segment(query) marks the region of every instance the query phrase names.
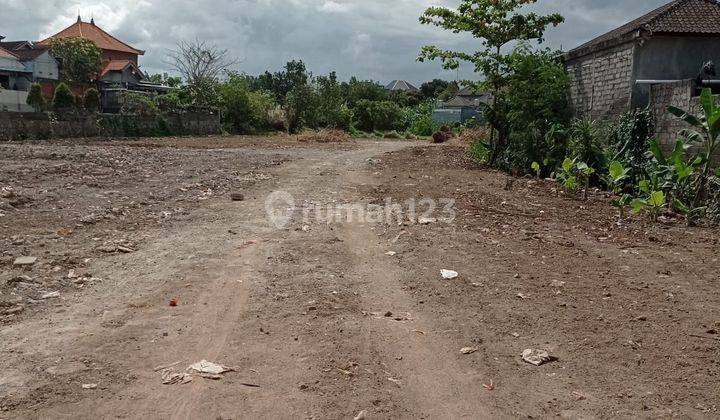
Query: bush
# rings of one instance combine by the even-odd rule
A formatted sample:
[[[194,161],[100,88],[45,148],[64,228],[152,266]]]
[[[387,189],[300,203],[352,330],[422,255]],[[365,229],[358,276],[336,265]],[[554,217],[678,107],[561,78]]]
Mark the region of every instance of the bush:
[[[100,98],[98,90],[94,88],[90,88],[85,91],[83,100],[85,109],[92,112],[98,112],[100,105]]]
[[[56,86],[53,99],[53,109],[57,111],[65,111],[71,109],[75,106],[76,102],[75,97],[71,90],[66,84],[61,82]]]
[[[559,59],[559,52],[550,50],[533,51],[528,44],[522,42],[509,57],[512,73],[508,79],[508,85],[505,93],[499,100],[500,119],[504,121],[502,125],[507,131],[508,141],[507,150],[499,155],[498,164],[505,169],[526,173],[530,171],[532,162],[545,162],[547,167],[556,168],[564,159],[566,152],[562,127],[569,123],[571,116],[568,97],[570,82],[563,65]]]
[[[30,106],[34,108],[36,112],[42,112],[46,105],[45,99],[42,95],[42,86],[38,83],[32,83],[27,99],[26,103]]]
[[[650,108],[633,110],[622,115],[612,127],[609,140],[614,161],[619,161],[623,167],[629,169],[627,183],[634,185],[641,179],[647,178],[650,161],[647,156],[647,152],[650,146],[650,140],[652,136],[653,124],[652,112]]]
[[[355,123],[356,127],[366,132],[392,130],[397,130],[404,131],[406,127],[404,120],[404,112],[402,108],[394,102],[388,101],[371,101],[363,99],[358,102],[354,110]]]
[[[222,121],[227,130],[236,133],[252,133],[269,128],[269,112],[274,106],[274,102],[271,94],[260,91],[250,93],[246,79],[232,75],[229,80],[223,83],[218,86],[218,93],[220,97],[220,104]]]
[[[145,93],[129,91],[123,92],[121,97],[122,101],[121,113],[126,114],[145,116],[154,116],[158,114],[159,110],[153,95]]]
[[[433,121],[432,116],[434,105],[432,101],[427,101],[412,108],[406,108],[404,118],[409,132],[418,136],[430,136],[438,129],[438,124]]]
[[[583,162],[598,173],[603,173],[608,167],[607,158],[605,154],[605,146],[602,142],[601,138],[600,129],[597,123],[585,117],[573,121],[569,130],[569,153],[572,158],[579,162]]]
[[[311,85],[297,85],[287,94],[286,103],[288,126],[289,133],[296,133],[307,127],[314,128],[318,128],[318,97],[316,92]]]
[[[164,112],[173,113],[181,113],[186,111],[190,108],[191,99],[189,91],[186,87],[174,88],[167,92],[156,97],[155,101],[159,109]]]

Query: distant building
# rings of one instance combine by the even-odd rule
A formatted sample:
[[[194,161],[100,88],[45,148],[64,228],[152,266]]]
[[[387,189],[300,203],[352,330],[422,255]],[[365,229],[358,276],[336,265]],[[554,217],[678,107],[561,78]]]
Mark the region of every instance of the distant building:
[[[406,81],[402,80],[395,80],[386,85],[385,89],[392,92],[419,92],[419,89],[414,86]]]
[[[432,116],[434,121],[440,124],[465,123],[474,118],[478,123],[482,123],[484,106],[490,103],[493,97],[489,94],[480,92],[467,88],[463,88],[450,100],[443,102],[439,102]]]
[[[25,65],[21,62],[18,56],[9,51],[4,48],[0,47],[0,88],[0,111],[28,111],[32,108],[26,105],[27,91],[23,87],[28,84],[33,74],[26,69]]]
[[[576,114],[587,115],[595,119],[617,116],[632,107],[642,107],[648,104],[651,84],[677,80],[698,78],[704,63],[712,60],[720,64],[720,4],[714,0],[675,0],[651,12],[570,51],[563,58],[571,79],[571,99]]]
[[[0,46],[18,57],[30,74],[20,86],[18,86],[20,90],[29,90],[30,83],[39,83],[42,87],[44,96],[48,97],[52,97],[54,90],[54,86],[59,78],[59,66],[57,60],[53,58],[47,47],[35,44],[29,41],[11,41],[7,42],[0,42]]]
[[[149,82],[148,77],[141,71],[138,58],[146,52],[133,47],[116,38],[96,25],[94,19],[89,22],[85,22],[78,16],[77,22],[37,44],[48,47],[54,39],[63,38],[80,37],[91,41],[101,50],[102,56],[101,70],[98,79],[98,85],[101,95],[101,106],[104,112],[118,112],[122,106],[121,93],[128,90],[137,91],[151,91],[160,92],[168,90],[163,86]]]

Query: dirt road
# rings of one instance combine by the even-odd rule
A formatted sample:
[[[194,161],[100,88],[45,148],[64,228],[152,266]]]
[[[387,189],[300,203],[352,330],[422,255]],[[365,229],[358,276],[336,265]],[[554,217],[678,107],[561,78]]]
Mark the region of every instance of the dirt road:
[[[681,227],[654,228],[637,221],[619,228],[605,200],[582,204],[550,195],[550,186],[540,185],[505,188],[507,176],[470,167],[457,149],[400,141],[361,141],[346,145],[305,145],[240,141],[202,149],[181,141],[75,146],[49,152],[50,145],[2,146],[15,165],[15,195],[35,197],[33,202],[0,218],[6,231],[3,270],[5,307],[23,306],[23,313],[6,315],[0,331],[0,418],[353,418],[365,410],[367,418],[674,417],[712,418],[718,414],[717,397],[720,353],[712,331],[720,317],[717,289],[717,232],[696,229],[690,242],[681,242]],[[371,223],[358,217],[331,223],[299,213],[282,229],[267,218],[266,199],[274,190],[291,194],[297,207],[342,208],[342,204],[379,205],[388,197],[396,199],[457,199],[455,223]],[[72,208],[78,198],[38,199],[58,175],[50,171],[38,178],[20,167],[22,159],[56,159],[46,153],[60,153],[62,159],[96,159],[114,170],[83,169],[100,177],[71,188],[91,201],[112,182],[118,193]],[[190,383],[163,385],[163,370],[179,373],[202,359],[235,368],[214,380],[194,374]],[[521,362],[520,355],[525,348],[543,348],[560,360],[538,367]],[[28,254],[40,256],[35,265],[24,268],[11,265],[16,257]],[[68,217],[87,218],[88,208],[105,215],[91,224],[70,222]],[[440,278],[440,269],[458,270],[461,277],[450,281]],[[45,206],[54,210],[42,220],[34,211]],[[230,201],[231,192],[244,194],[244,201]],[[82,272],[81,282],[65,278]],[[690,255],[705,266],[687,262]],[[60,297],[42,298],[55,290]]]

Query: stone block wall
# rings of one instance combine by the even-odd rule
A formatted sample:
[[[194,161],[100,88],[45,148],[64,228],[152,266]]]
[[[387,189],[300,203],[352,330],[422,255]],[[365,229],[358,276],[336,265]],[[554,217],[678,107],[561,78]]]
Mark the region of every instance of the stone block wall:
[[[687,123],[669,114],[667,108],[671,105],[690,112],[694,115],[702,115],[702,109],[698,97],[693,95],[696,89],[694,81],[690,80],[676,82],[659,84],[653,85],[650,89],[650,96],[651,100],[650,105],[652,111],[655,124],[655,137],[667,153],[671,152],[678,138],[678,132],[683,129],[692,128]],[[720,153],[715,155],[715,160],[720,162]],[[716,96],[716,103],[718,99]]]
[[[571,81],[571,101],[574,111],[577,115],[586,115],[593,119],[611,118],[619,115],[629,109],[633,85],[634,43],[628,43],[606,50],[580,57],[568,59],[566,65]]]
[[[221,133],[220,119],[218,115],[199,113],[171,114],[152,116],[105,114],[72,115],[60,116],[44,113],[30,113],[0,112],[0,140],[15,140],[84,137],[138,137],[184,135],[209,135]]]

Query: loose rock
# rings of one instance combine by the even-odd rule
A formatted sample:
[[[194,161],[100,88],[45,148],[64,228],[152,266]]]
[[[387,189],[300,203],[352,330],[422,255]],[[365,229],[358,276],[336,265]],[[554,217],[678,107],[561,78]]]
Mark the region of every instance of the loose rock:
[[[540,366],[547,363],[557,360],[557,358],[550,356],[548,352],[543,350],[531,349],[525,349],[522,354],[522,359],[526,362],[536,366]]]
[[[23,256],[25,257],[20,257],[16,258],[13,264],[15,266],[29,266],[34,265],[37,261],[37,257],[29,257]]]

